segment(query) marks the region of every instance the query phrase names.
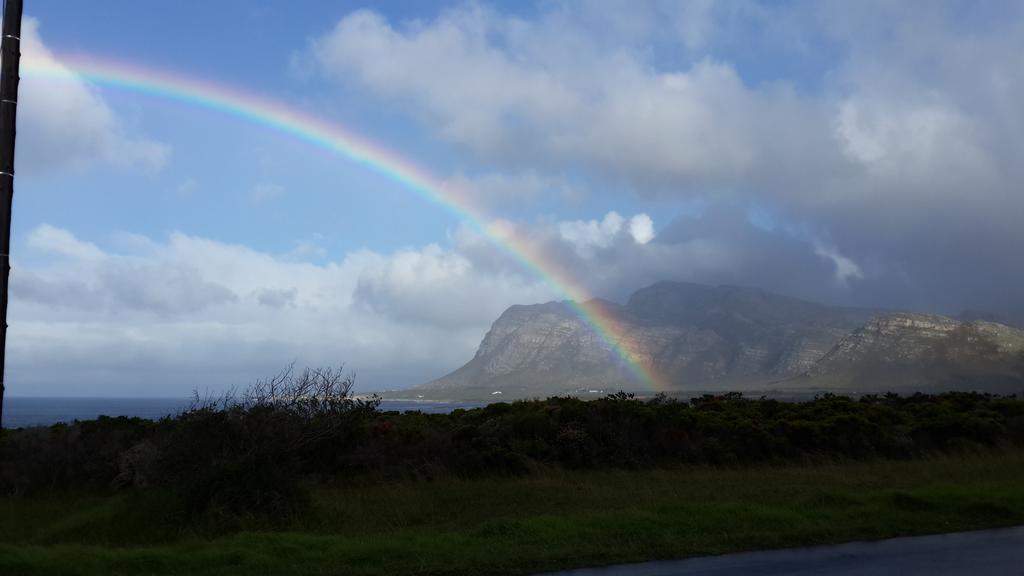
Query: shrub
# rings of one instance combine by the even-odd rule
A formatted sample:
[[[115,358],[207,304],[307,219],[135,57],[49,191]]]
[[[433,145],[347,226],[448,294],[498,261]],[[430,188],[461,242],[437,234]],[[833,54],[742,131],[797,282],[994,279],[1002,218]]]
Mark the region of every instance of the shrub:
[[[867,396],[857,400],[827,394],[804,403],[746,399],[738,394],[709,395],[683,402],[662,395],[646,401],[621,393],[590,402],[568,397],[502,403],[445,414],[379,412],[379,399],[360,400],[352,396],[352,380],[339,369],[308,369],[298,373],[289,368],[276,376],[259,382],[242,393],[197,400],[185,414],[155,422],[129,418],[105,418],[66,425],[10,431],[0,441],[0,489],[8,495],[57,490],[161,489],[173,493],[184,517],[227,528],[244,521],[285,522],[307,504],[304,486],[311,481],[348,481],[354,478],[429,478],[442,473],[466,476],[525,474],[543,467],[590,468],[639,468],[689,463],[734,466],[759,462],[812,461],[891,457],[900,458],[1024,443],[1024,400],[971,393]]]

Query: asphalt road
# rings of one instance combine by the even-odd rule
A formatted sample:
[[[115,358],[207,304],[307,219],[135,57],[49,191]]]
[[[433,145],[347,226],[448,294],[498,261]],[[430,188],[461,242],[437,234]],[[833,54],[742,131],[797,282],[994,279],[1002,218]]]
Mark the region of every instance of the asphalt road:
[[[819,576],[888,575],[910,576],[915,575],[940,576],[964,575],[977,576],[1001,576],[1024,575],[1024,526],[1013,528],[894,539],[871,542],[856,542],[839,545],[732,554],[675,561],[662,561],[551,573],[546,576],[740,576],[814,575]]]

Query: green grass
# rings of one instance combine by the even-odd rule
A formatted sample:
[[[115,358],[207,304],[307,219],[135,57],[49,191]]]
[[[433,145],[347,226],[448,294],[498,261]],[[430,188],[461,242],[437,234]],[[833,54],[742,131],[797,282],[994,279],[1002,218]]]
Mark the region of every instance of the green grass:
[[[0,574],[96,575],[141,574],[522,574],[551,569],[770,548],[1024,524],[1024,451],[912,461],[730,469],[695,468],[633,472],[550,472],[522,479],[441,480],[315,489],[311,514],[272,532],[252,522],[235,534],[217,536],[172,528],[173,502],[157,492],[111,497],[69,497],[40,500],[0,499]]]

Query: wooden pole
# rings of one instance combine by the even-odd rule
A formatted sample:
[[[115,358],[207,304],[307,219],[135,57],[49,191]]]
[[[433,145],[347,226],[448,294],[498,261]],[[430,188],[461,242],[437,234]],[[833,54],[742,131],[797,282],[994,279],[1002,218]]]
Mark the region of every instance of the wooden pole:
[[[24,0],[5,0],[0,48],[1,63],[0,68],[0,435],[2,427],[7,330],[7,317],[10,267],[10,247],[13,192],[17,102],[19,78],[21,23]]]

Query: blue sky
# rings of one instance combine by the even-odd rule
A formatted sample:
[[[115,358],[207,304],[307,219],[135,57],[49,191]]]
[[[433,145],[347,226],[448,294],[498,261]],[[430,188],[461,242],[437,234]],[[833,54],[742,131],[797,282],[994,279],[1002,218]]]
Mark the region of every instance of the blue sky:
[[[282,102],[353,130],[474,194],[492,219],[513,224],[596,296],[622,300],[640,286],[662,279],[744,284],[829,302],[942,312],[983,309],[1011,322],[1024,319],[1024,274],[1015,263],[1024,244],[1018,221],[1024,210],[1017,188],[1024,121],[1016,104],[1024,74],[1018,57],[1024,25],[1015,3],[917,2],[526,2],[490,3],[221,1],[202,3],[111,1],[99,4],[37,0],[28,5],[25,53],[54,60],[83,55],[205,79]],[[107,87],[26,78],[22,88],[14,227],[9,391],[17,395],[174,395],[246,382],[288,363],[346,363],[359,372],[364,390],[406,386],[432,379],[468,360],[492,320],[508,305],[560,298],[559,292],[504,257],[462,221],[419,199],[395,182],[293,138],[211,111]]]
[[[101,166],[29,177],[30,195],[19,206],[16,239],[43,221],[93,239],[115,228],[154,236],[180,230],[281,254],[315,237],[335,254],[364,247],[386,250],[436,241],[459,223],[452,216],[422,204],[397,184],[310,145],[221,114],[149,96],[97,88],[130,132],[169,145],[172,152],[159,171],[136,171]],[[364,5],[353,2],[306,3],[300,10],[284,2],[213,2],[200,11],[184,3],[106,2],[98,12],[83,5],[41,1],[32,6],[47,47],[57,54],[81,54],[127,61],[137,65],[210,80],[282,102],[339,123],[441,175],[486,172],[490,166],[467,159],[391,103],[382,103],[376,95],[328,84],[308,71],[307,46],[347,15]],[[598,217],[611,210],[641,211],[652,202],[622,194],[617,185],[588,185],[587,198],[533,197],[526,207],[517,201],[499,206],[496,216],[522,218],[534,215]],[[412,2],[374,4],[374,10],[395,23],[430,18],[446,10]],[[652,203],[660,207],[672,202],[663,200]]]
[[[430,241],[455,223],[443,213],[414,209],[404,218],[402,207],[412,198],[401,188],[364,169],[293,139],[221,114],[147,96],[101,89],[104,99],[120,113],[131,131],[170,145],[174,152],[158,173],[110,168],[68,171],[24,184],[38,197],[38,207],[19,197],[20,231],[30,230],[42,220],[93,237],[118,229],[158,235],[181,230],[274,252],[287,252],[316,234],[338,252],[371,245],[385,249]],[[341,108],[316,80],[300,78],[290,63],[298,52],[329,23],[345,14],[344,6],[318,6],[315,10],[289,11],[284,3],[216,2],[201,13],[184,3],[115,3],[98,13],[82,5],[42,1],[37,8],[42,33],[54,52],[87,53],[213,80],[314,111],[419,159],[432,147],[407,119],[378,111],[368,101]],[[284,189],[274,197],[253,199],[252,191],[259,186]],[[385,231],[379,224],[397,218],[397,226]],[[95,205],[96,193],[105,201]]]

